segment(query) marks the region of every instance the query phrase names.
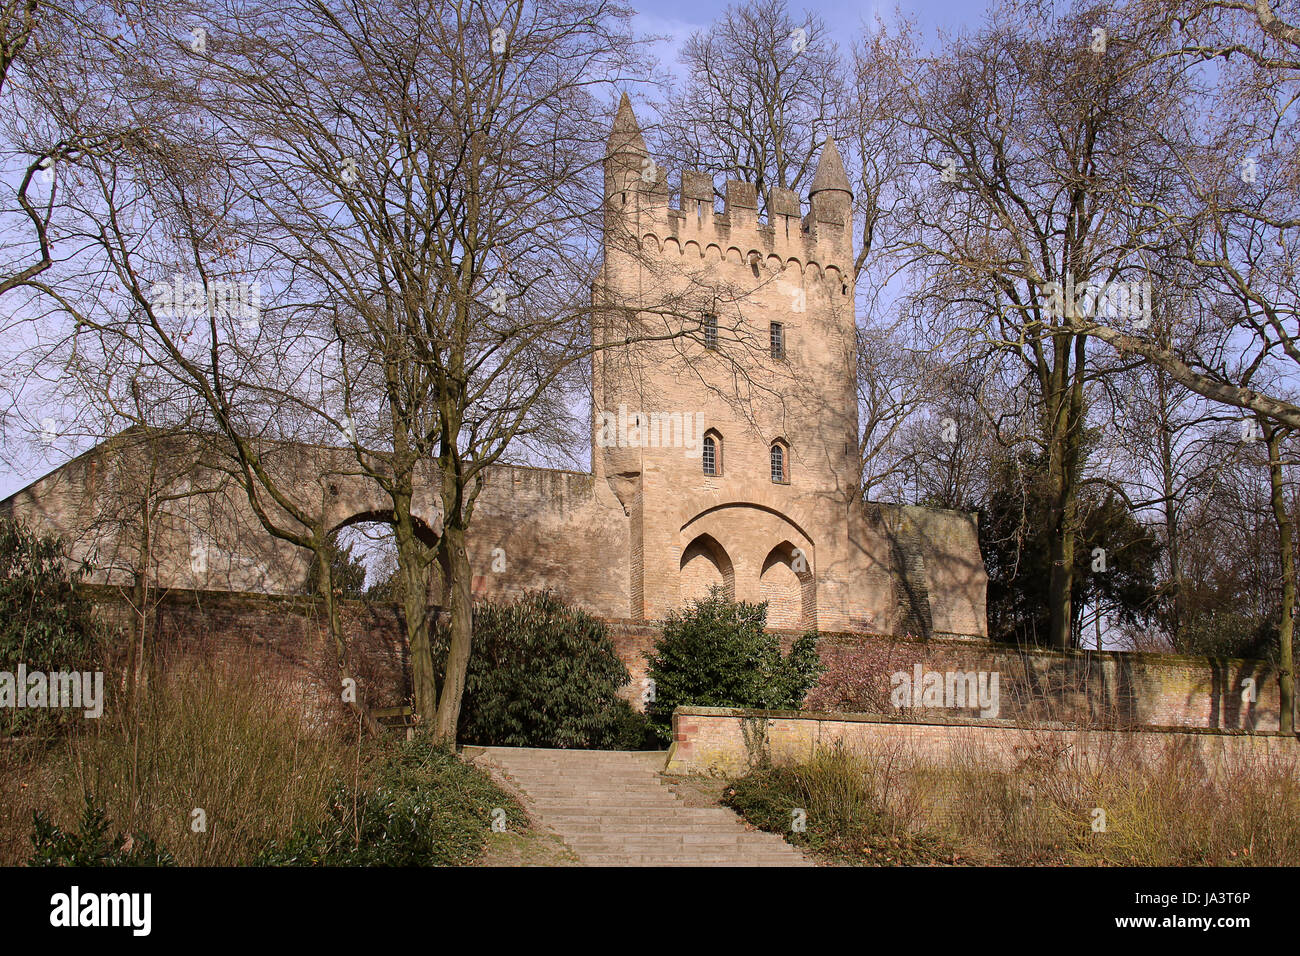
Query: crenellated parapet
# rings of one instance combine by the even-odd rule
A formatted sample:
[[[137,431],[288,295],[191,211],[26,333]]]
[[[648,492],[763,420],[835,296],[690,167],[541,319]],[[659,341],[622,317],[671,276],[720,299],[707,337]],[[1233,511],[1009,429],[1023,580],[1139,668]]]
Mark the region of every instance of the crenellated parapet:
[[[755,184],[734,180],[726,181],[723,210],[716,211],[713,180],[706,174],[687,170],[681,174],[678,205],[671,206],[666,176],[646,185],[639,180],[629,185],[626,205],[618,202],[620,230],[626,241],[638,242],[643,253],[690,256],[775,271],[794,269],[816,279],[825,277],[846,282],[852,271],[851,222],[834,218],[834,208],[824,203],[813,204],[806,215],[802,215],[801,202],[794,190],[774,189],[765,217],[760,216]]]
[[[622,101],[612,130],[606,167],[607,241],[637,244],[642,252],[726,261],[771,272],[794,268],[812,278],[832,278],[851,285],[853,257],[851,189],[835,144],[827,138],[805,203],[793,189],[773,188],[766,204],[766,216],[760,216],[758,190],[753,183],[729,179],[725,184],[722,212],[715,206],[715,182],[710,174],[689,169],[682,171],[675,192],[670,185],[668,172],[651,159],[627,98]]]

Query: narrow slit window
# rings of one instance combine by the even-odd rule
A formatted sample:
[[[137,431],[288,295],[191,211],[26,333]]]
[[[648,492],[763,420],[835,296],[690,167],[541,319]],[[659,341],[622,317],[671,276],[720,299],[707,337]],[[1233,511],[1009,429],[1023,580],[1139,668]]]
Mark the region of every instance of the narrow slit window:
[[[785,340],[783,323],[777,322],[771,322],[770,327],[770,350],[772,358],[779,360],[785,359]]]

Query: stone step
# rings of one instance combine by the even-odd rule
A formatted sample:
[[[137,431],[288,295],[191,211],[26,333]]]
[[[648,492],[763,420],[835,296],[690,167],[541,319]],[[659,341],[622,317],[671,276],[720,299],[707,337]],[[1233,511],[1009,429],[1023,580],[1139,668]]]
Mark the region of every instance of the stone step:
[[[648,824],[681,823],[687,824],[710,823],[732,819],[703,808],[636,807],[593,807],[570,804],[566,805],[555,804],[544,808],[538,805],[538,810],[543,809],[558,820],[591,819],[602,819],[613,822]]]
[[[512,780],[540,800],[547,799],[551,800],[576,798],[589,799],[594,797],[608,800],[612,802],[624,797],[667,799],[669,805],[678,798],[669,791],[663,790],[656,781],[650,781],[639,787],[599,788],[544,788],[529,784],[526,780],[511,776]]]
[[[813,864],[804,863],[775,861],[712,861],[695,859],[687,861],[679,860],[668,861],[651,859],[646,859],[634,861],[625,859],[586,862],[582,865],[598,868],[638,867],[643,868],[679,868],[687,866],[705,868],[764,868],[798,866],[808,866]]]
[[[734,813],[723,807],[687,807],[681,797],[663,784],[661,776],[665,755],[661,752],[611,752],[492,748],[466,748],[468,755],[496,769],[516,786],[537,822],[554,832],[586,866],[806,866],[812,864],[778,835],[748,829]]]
[[[599,767],[593,770],[578,770],[573,767],[547,767],[517,766],[512,763],[502,763],[501,767],[513,774],[552,780],[643,780],[652,778],[659,774],[659,770],[651,770],[647,767]]]
[[[624,798],[636,798],[646,800],[657,800],[671,806],[676,799],[671,792],[657,789],[657,782],[651,781],[641,787],[611,788],[600,789],[590,788],[539,788],[513,778],[539,800],[551,800],[577,798],[584,799],[600,799],[614,802]]]
[[[614,853],[581,858],[584,865],[601,866],[716,866],[739,867],[766,866],[807,866],[812,865],[801,858],[769,858],[752,855],[718,856],[686,855],[664,857],[655,855],[625,854]]]
[[[659,770],[665,762],[658,760],[652,761],[640,759],[621,759],[615,760],[591,758],[556,759],[546,758],[517,758],[487,754],[482,759],[505,765],[520,767],[549,768],[578,772],[606,769],[619,770]]]
[[[580,831],[559,828],[559,832],[567,842],[587,844],[632,843],[656,843],[669,846],[700,844],[725,845],[729,846],[755,842],[767,845],[767,841],[745,840],[746,834],[732,834],[713,832],[684,834],[680,833],[644,832],[620,830]]]
[[[573,775],[560,775],[558,771],[542,770],[517,770],[513,767],[502,767],[503,772],[518,780],[524,780],[539,790],[624,790],[629,787],[642,788],[659,783],[659,775],[638,770],[635,774],[614,774],[606,773],[577,776]]]
[[[550,799],[543,797],[535,798],[530,802],[541,810],[585,810],[589,812],[607,809],[613,811],[652,811],[657,810],[670,811],[676,808],[655,798],[638,795],[619,799],[604,797],[585,797],[581,796],[561,797]]]
[[[618,823],[597,818],[591,822],[564,822],[561,828],[566,835],[603,834],[635,835],[652,834],[669,835],[683,833],[706,834],[710,833],[727,834],[734,832],[736,826],[731,822],[703,822],[693,825],[682,825],[671,822],[663,822],[655,824],[644,824],[632,822]]]
[[[621,751],[568,750],[564,751],[489,747],[485,748],[466,748],[467,752],[478,751],[478,755],[492,761],[521,766],[529,764],[577,768],[593,766],[662,766],[667,760],[667,751],[625,752]]]

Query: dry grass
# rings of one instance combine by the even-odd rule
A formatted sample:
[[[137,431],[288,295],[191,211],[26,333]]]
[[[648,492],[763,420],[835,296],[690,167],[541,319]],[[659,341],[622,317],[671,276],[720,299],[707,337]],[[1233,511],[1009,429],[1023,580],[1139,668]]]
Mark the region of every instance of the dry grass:
[[[353,778],[361,769],[358,744],[311,725],[301,716],[309,711],[294,684],[268,679],[248,663],[179,661],[159,670],[134,711],[114,692],[101,719],[80,721],[69,736],[45,748],[10,744],[0,752],[0,863],[12,865],[26,861],[32,809],[41,809],[60,825],[75,825],[88,794],[105,810],[115,830],[148,836],[171,851],[181,865],[237,865],[268,840],[287,836],[297,823],[318,820],[336,783]],[[196,808],[206,813],[206,830],[195,832]]]
[[[1089,759],[1043,745],[1024,751],[1014,769],[994,763],[972,745],[941,765],[919,757],[902,745],[874,754],[824,750],[802,764],[759,770],[733,784],[742,799],[731,802],[755,823],[784,833],[790,806],[806,807],[810,836],[789,838],[840,862],[950,862],[980,864],[1168,866],[1294,865],[1300,858],[1300,770],[1293,760],[1262,757],[1208,768],[1184,742],[1171,742],[1154,754],[1122,740],[1107,750],[1090,749]],[[881,855],[881,847],[902,849]]]

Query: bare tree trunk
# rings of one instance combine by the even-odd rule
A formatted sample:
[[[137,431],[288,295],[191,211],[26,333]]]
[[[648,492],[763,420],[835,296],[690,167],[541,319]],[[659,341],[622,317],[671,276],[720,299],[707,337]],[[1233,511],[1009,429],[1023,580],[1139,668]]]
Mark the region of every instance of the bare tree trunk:
[[[318,534],[315,538],[323,544],[315,551],[316,559],[318,591],[325,603],[328,630],[336,652],[336,660],[341,684],[348,679],[357,679],[351,668],[343,632],[333,581],[332,556],[324,545],[328,538],[326,534]],[[355,700],[345,702],[350,709],[358,715],[361,724],[371,735],[378,736],[383,730],[359,695]]]
[[[412,502],[409,471],[397,479],[392,494],[394,505],[393,533],[398,554],[398,565],[402,587],[402,601],[405,632],[410,655],[412,684],[412,705],[417,722],[427,723],[437,710],[439,699],[438,685],[432,654],[431,627],[431,610],[429,596],[429,559],[425,545],[417,538],[415,522],[411,512]]]
[[[1074,535],[1071,530],[1053,536],[1051,552],[1052,563],[1049,587],[1049,643],[1054,648],[1064,650],[1070,647],[1072,611],[1072,595],[1074,552]]]
[[[449,609],[450,640],[444,676],[442,699],[439,703],[434,730],[435,740],[451,744],[455,742],[472,641],[472,575],[465,543],[465,529],[444,524],[443,539],[440,554],[444,575],[446,599]]]
[[[1282,578],[1281,617],[1279,623],[1279,730],[1284,733],[1294,733],[1293,618],[1296,596],[1292,522],[1285,501],[1281,455],[1281,444],[1286,432],[1283,428],[1271,427],[1261,419],[1261,426],[1265,428],[1268,448],[1272,508],[1278,531]]]
[[[401,561],[403,586],[403,604],[406,633],[411,659],[413,702],[414,711],[422,720],[435,712],[438,705],[438,689],[432,654],[427,595],[428,585],[427,574],[413,561]],[[399,553],[403,548],[399,541]]]

